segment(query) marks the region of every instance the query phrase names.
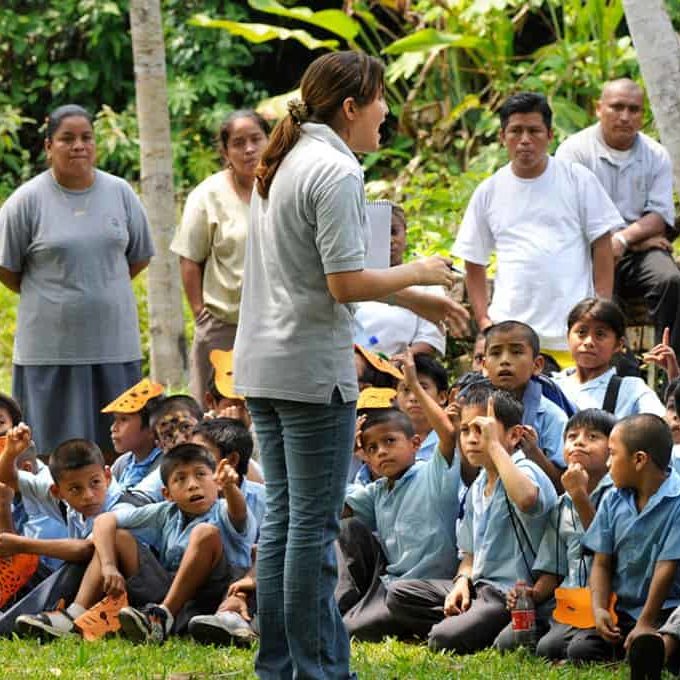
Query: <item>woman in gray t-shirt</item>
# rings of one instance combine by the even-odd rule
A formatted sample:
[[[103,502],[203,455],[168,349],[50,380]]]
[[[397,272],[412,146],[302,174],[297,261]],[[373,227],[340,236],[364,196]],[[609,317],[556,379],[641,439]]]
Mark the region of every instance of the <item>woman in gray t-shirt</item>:
[[[50,168],[17,189],[0,209],[0,282],[20,294],[13,360],[13,394],[21,404],[40,453],[48,453],[66,438],[81,437],[96,441],[103,449],[111,449],[107,416],[101,414],[100,409],[141,378],[141,352],[136,303],[130,280],[146,267],[153,252],[150,230],[143,206],[129,185],[122,179],[96,169],[94,134],[90,114],[79,106],[69,105],[57,108],[48,118],[45,147]]]
[[[416,284],[451,285],[454,277],[447,259],[435,257],[379,271],[363,269],[368,235],[362,170],[353,153],[373,151],[379,147],[379,128],[388,111],[383,98],[383,66],[378,60],[353,51],[323,55],[310,65],[301,82],[302,101],[291,103],[288,115],[276,126],[257,172],[257,192],[253,195],[238,329],[235,346],[235,378],[237,390],[246,396],[260,445],[267,493],[267,511],[260,533],[257,560],[257,594],[261,641],[255,668],[261,678],[301,677],[327,680],[349,677],[349,640],[333,596],[336,579],[333,541],[336,536],[354,438],[357,385],[352,346],[352,301],[379,299],[405,306],[434,322],[445,320],[460,328],[466,313],[452,300],[408,288]]]

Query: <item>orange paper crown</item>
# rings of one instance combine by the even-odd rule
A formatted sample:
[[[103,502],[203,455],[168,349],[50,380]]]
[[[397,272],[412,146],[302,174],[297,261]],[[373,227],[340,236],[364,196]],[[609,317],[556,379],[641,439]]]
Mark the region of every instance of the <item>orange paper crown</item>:
[[[215,387],[222,397],[230,399],[245,399],[235,391],[233,375],[233,351],[227,351],[215,349],[211,351],[209,356],[210,362],[215,370]]]
[[[392,400],[396,397],[397,391],[391,388],[380,388],[368,387],[360,392],[357,404],[356,410],[365,409],[392,408]]]
[[[360,345],[354,343],[354,349],[360,353],[369,364],[378,371],[392,376],[398,380],[404,380],[404,375],[400,370],[388,361],[377,354],[366,349]]]
[[[164,386],[158,383],[151,382],[149,378],[144,378],[138,383],[120,395],[112,402],[102,409],[102,413],[137,413],[147,404],[150,399],[160,396],[164,390]]]

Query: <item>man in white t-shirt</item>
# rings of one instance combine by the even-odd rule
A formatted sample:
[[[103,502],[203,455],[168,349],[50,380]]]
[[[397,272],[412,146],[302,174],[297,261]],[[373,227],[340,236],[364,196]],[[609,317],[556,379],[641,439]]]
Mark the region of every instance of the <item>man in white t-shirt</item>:
[[[542,350],[550,354],[561,364],[568,364],[566,319],[571,308],[582,299],[594,295],[611,298],[614,267],[610,231],[624,222],[595,176],[583,166],[556,160],[548,155],[547,150],[552,138],[552,113],[545,97],[536,93],[521,92],[510,97],[500,109],[501,127],[500,139],[507,149],[510,162],[477,187],[468,206],[454,246],[454,255],[465,260],[467,290],[478,326],[482,330],[495,323],[510,319],[521,321],[531,326],[540,337]],[[494,250],[498,258],[492,305],[487,304],[486,267]]]
[[[410,346],[413,353],[444,354],[446,349],[446,336],[438,326],[407,309],[375,301],[364,301],[356,304],[354,319],[354,342],[377,352],[382,352],[390,356],[403,352]],[[404,212],[399,206],[392,204],[390,254],[390,266],[402,265],[407,243],[407,230]],[[422,287],[423,291],[435,292],[444,296],[443,288],[438,287]]]
[[[655,323],[657,342],[661,342],[664,327],[671,329],[670,345],[680,354],[680,272],[672,257],[672,245],[665,235],[672,232],[675,220],[673,198],[673,171],[670,156],[664,147],[641,132],[644,103],[644,91],[631,79],[618,79],[605,84],[595,111],[600,122],[571,136],[561,144],[554,156],[559,159],[579,163],[594,172],[624,219],[623,227],[612,235],[612,246],[616,262],[614,293],[621,298],[643,296]]]

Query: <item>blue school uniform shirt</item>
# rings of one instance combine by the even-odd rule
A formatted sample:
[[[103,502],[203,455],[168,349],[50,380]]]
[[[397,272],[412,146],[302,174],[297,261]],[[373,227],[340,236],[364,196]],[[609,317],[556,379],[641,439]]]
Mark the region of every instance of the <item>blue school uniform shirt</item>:
[[[85,517],[70,506],[67,506],[67,529],[69,538],[85,539],[90,536],[96,516]],[[104,503],[100,514],[111,511],[120,499],[123,493],[122,489],[114,478],[112,478],[108,487]]]
[[[120,486],[124,489],[128,489],[135,486],[143,480],[155,465],[157,466],[160,462],[159,458],[163,452],[160,447],[155,447],[143,461],[137,461],[133,452],[128,452],[123,454],[115,460],[111,468],[112,474],[117,480]]]
[[[367,463],[363,463],[359,468],[354,478],[353,483],[360,486],[365,486],[373,482],[371,471]]]
[[[460,481],[460,460],[457,455],[450,466],[438,448],[430,461],[416,461],[390,489],[387,478],[381,478],[363,487],[356,485],[349,487],[345,501],[355,516],[367,525],[377,536],[387,559],[386,573],[382,577],[384,582],[409,578],[450,578],[456,573],[457,565],[455,534],[455,522],[458,512],[458,488]]]
[[[639,377],[629,376],[623,376],[614,411],[614,416],[618,419],[631,415],[643,413],[649,413],[665,417],[665,408],[654,391]],[[575,402],[579,409],[583,410],[587,408],[602,408],[608,385],[612,376],[616,374],[616,369],[612,367],[603,374],[583,384],[577,384],[572,377],[576,369],[571,367],[552,377],[563,391]]]
[[[128,492],[137,498],[141,502],[145,504],[151,504],[165,501],[162,491],[164,485],[161,478],[159,466],[153,470],[136,485],[128,489]]]
[[[528,459],[522,451],[518,450],[510,457],[515,466],[538,487],[538,496],[535,504],[529,513],[524,513],[510,500],[516,532],[513,528],[505,489],[500,477],[496,481],[491,495],[484,498],[484,489],[489,476],[483,468],[467,492],[465,513],[458,533],[458,543],[461,555],[468,554],[473,555],[472,582],[477,583],[486,583],[504,592],[510,589],[519,578],[532,583],[531,568],[543,535],[550,511],[555,505],[557,498],[554,487],[547,475],[534,463]],[[522,525],[531,542],[529,547],[521,527]]]
[[[240,532],[234,527],[228,515],[226,500],[218,499],[205,514],[194,516],[185,515],[175,503],[168,501],[137,507],[124,504],[114,509],[118,527],[131,530],[138,539],[156,550],[160,561],[164,568],[172,572],[176,571],[188,546],[191,531],[199,524],[206,523],[218,527],[222,538],[226,559],[231,565],[248,569],[251,565],[251,547],[255,541],[256,525],[253,515],[249,508],[244,529]]]
[[[34,474],[24,471],[18,471],[18,490],[22,497],[22,503],[27,515],[27,520],[23,527],[23,535],[37,539],[63,539],[68,537],[66,522],[58,501],[50,492],[53,480],[48,467],[41,463],[38,472]],[[64,563],[60,560],[52,557],[41,556],[40,560],[49,570],[54,571]]]
[[[256,526],[256,540],[257,540],[266,509],[266,494],[264,485],[250,480],[244,477],[241,484],[240,489],[244,496],[247,504],[253,516]]]
[[[527,384],[523,396],[524,411],[522,423],[531,426],[536,430],[538,437],[538,444],[548,459],[563,470],[566,466],[563,455],[563,440],[565,427],[568,420],[566,413],[552,401],[543,395],[540,383],[532,380]]]
[[[543,572],[563,577],[560,588],[578,588],[587,586],[593,556],[585,553],[581,544],[581,540],[585,532],[582,522],[569,494],[565,493],[560,498],[557,504],[552,510],[533,567],[535,572]],[[597,510],[607,494],[613,492],[614,486],[611,477],[607,474],[600,481],[590,495],[591,502]]]
[[[422,442],[416,453],[416,460],[426,461],[430,460],[439,444],[439,439],[437,433],[432,429],[427,436]]]
[[[670,471],[669,475],[640,513],[636,508],[634,492],[629,489],[617,489],[604,498],[592,523],[582,539],[583,546],[591,551],[613,555],[612,591],[616,593],[618,598],[617,606],[635,619],[639,617],[647,597],[655,567],[657,561],[680,560],[680,476],[674,471]],[[677,572],[662,609],[675,608],[680,605],[680,578]]]

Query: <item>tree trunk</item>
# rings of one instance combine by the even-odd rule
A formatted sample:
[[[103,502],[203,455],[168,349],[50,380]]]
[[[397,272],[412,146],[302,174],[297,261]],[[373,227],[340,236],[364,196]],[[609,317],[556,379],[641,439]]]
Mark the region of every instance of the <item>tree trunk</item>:
[[[178,260],[168,249],[174,233],[176,215],[174,194],[169,112],[168,108],[165,51],[160,4],[160,0],[130,0],[130,16],[135,74],[136,100],[141,152],[141,177],[142,199],[150,220],[156,251],[148,270],[148,292],[151,374],[153,379],[175,387],[185,384],[186,354]]]
[[[622,0],[629,29],[637,54],[648,95],[662,142],[671,155],[674,167],[674,177],[676,189],[680,190],[680,43],[674,30],[663,0]]]

